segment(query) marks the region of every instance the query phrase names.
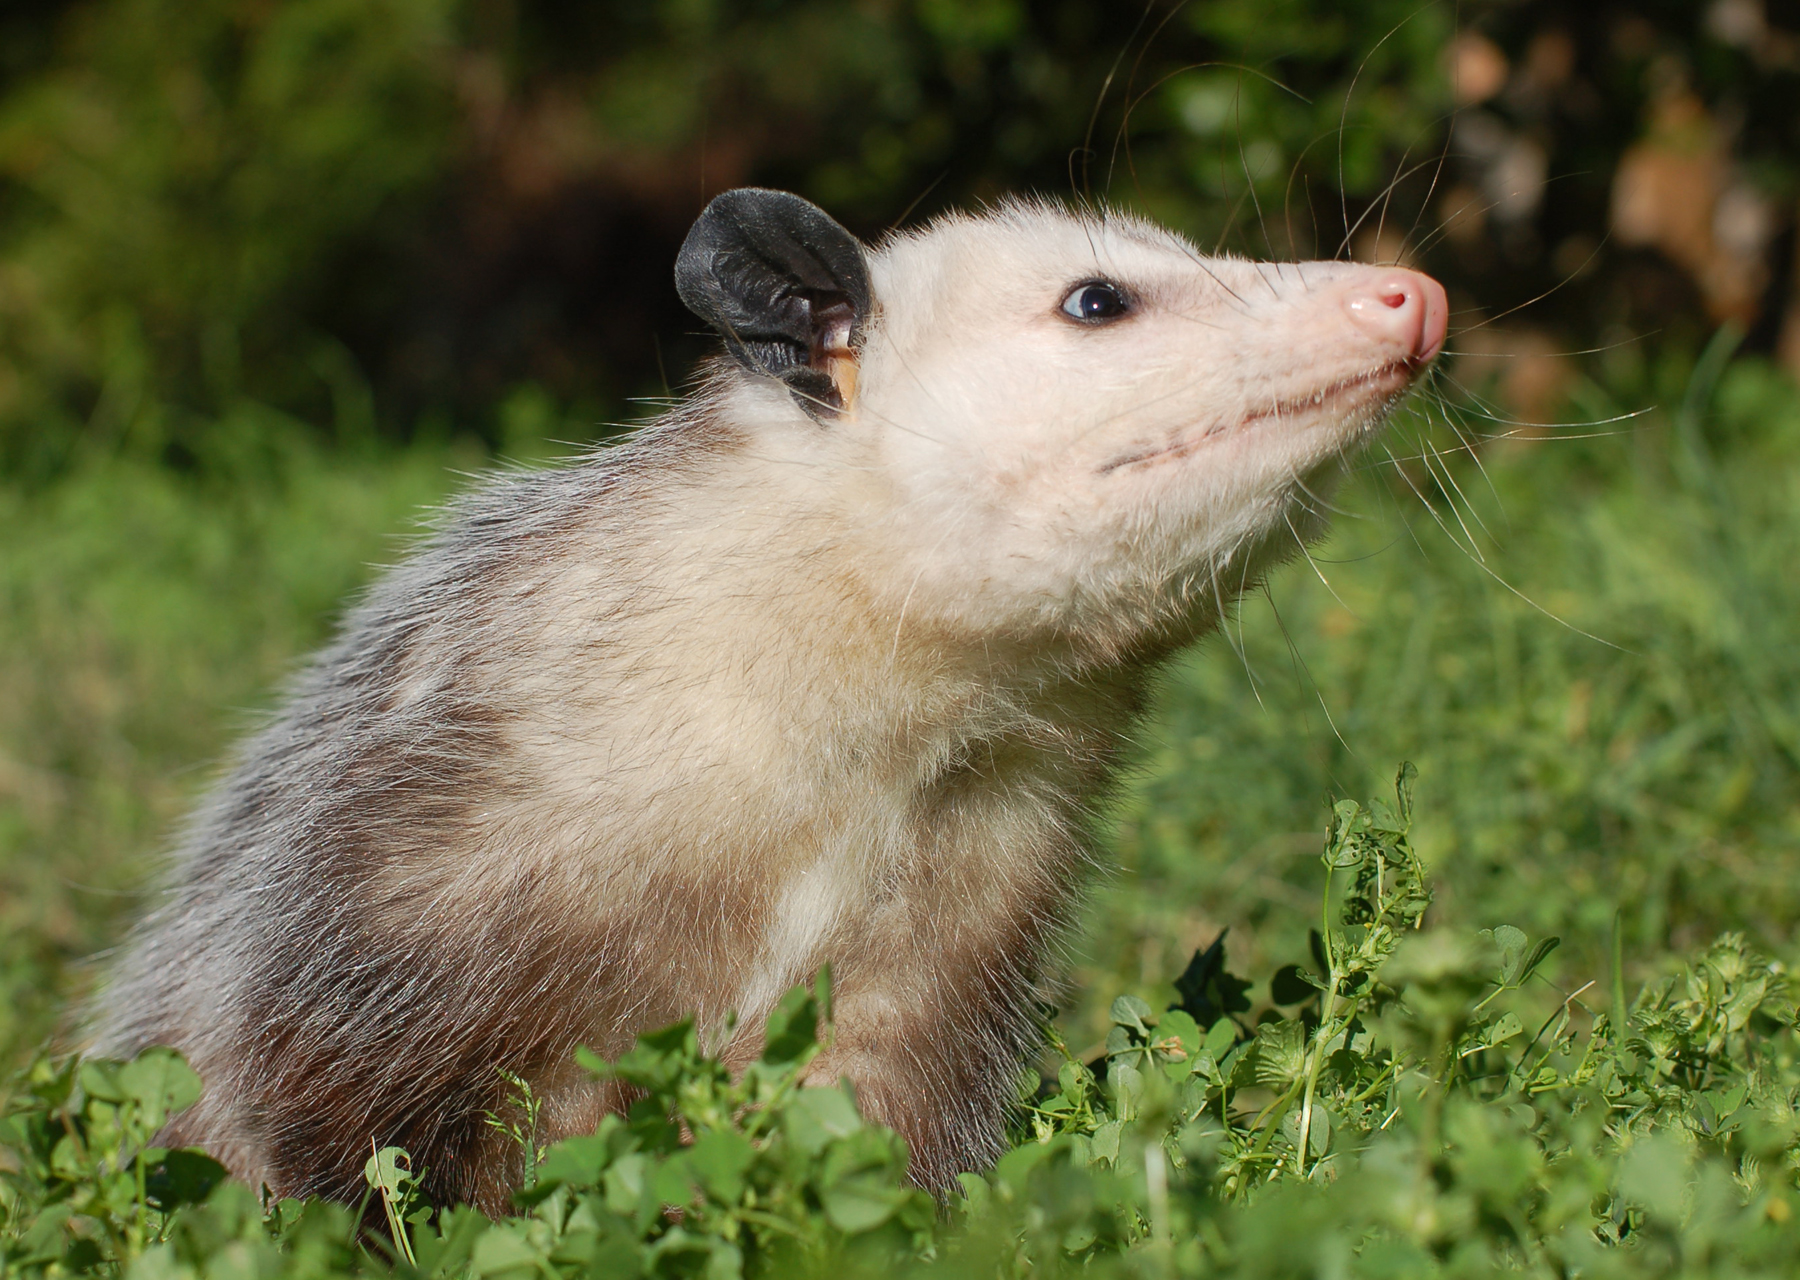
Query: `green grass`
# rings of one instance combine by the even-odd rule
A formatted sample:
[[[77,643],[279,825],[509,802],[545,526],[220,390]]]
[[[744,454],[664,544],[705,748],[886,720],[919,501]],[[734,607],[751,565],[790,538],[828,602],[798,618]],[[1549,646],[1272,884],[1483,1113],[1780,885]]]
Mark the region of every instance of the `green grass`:
[[[1225,925],[1248,966],[1302,958],[1315,838],[1309,831],[1324,796],[1374,794],[1397,759],[1414,759],[1426,780],[1417,841],[1441,888],[1435,918],[1483,927],[1506,922],[1566,939],[1556,970],[1579,983],[1597,972],[1615,909],[1624,911],[1628,960],[1642,976],[1724,928],[1744,928],[1766,945],[1791,954],[1800,907],[1800,648],[1800,400],[1787,380],[1759,363],[1739,362],[1682,414],[1690,379],[1641,390],[1630,404],[1667,403],[1596,438],[1517,441],[1484,451],[1481,469],[1450,459],[1451,474],[1493,536],[1438,497],[1428,509],[1411,487],[1436,495],[1425,466],[1375,455],[1336,504],[1350,514],[1313,559],[1279,574],[1266,597],[1247,600],[1231,639],[1216,638],[1172,672],[1116,834],[1125,872],[1099,903],[1084,981],[1090,1020],[1123,985],[1164,981],[1186,954]],[[1624,408],[1590,385],[1577,412],[1595,420]],[[1402,459],[1415,432],[1403,422],[1390,443]]]
[[[272,703],[284,674],[326,635],[333,615],[376,563],[397,559],[423,505],[438,501],[457,482],[451,468],[481,465],[480,451],[426,446],[357,458],[331,457],[299,445],[243,461],[231,480],[199,481],[129,461],[96,462],[45,491],[25,492],[0,484],[0,1059],[10,1064],[65,1019],[63,1001],[90,976],[77,962],[116,939],[154,874],[157,855],[234,737]]]
[[[1219,1181],[1242,1144],[1297,1150],[1279,1115],[1232,1112],[1172,1192],[1182,1230],[1214,1242],[1178,1265],[1288,1275],[1257,1232],[1312,1232],[1355,1255],[1379,1237],[1406,1246],[1393,1274],[1457,1268],[1455,1225],[1409,1223],[1402,1212],[1465,1215],[1474,1275],[1498,1259],[1616,1271],[1550,1231],[1630,1243],[1643,1274],[1760,1272],[1722,1239],[1787,1249],[1796,1053],[1780,1004],[1709,1040],[1750,973],[1785,981],[1742,948],[1793,960],[1800,893],[1800,391],[1763,363],[1725,360],[1728,338],[1692,369],[1624,370],[1579,391],[1575,413],[1593,421],[1660,404],[1612,427],[1495,443],[1473,460],[1421,448],[1454,440],[1430,407],[1397,428],[1340,494],[1335,535],[1244,605],[1236,625],[1172,668],[1108,835],[1121,869],[1095,896],[1061,1030],[1074,1053],[1142,1052],[1154,1013],[1175,999],[1169,980],[1222,927],[1259,1011],[1282,964],[1314,965],[1307,932],[1319,926],[1319,831],[1328,797],[1382,795],[1398,759],[1416,761],[1423,781],[1411,836],[1437,889],[1424,937],[1453,939],[1437,971],[1410,960],[1410,1003],[1441,987],[1448,1021],[1436,1040],[1392,1023],[1364,1057],[1443,1109],[1407,1112],[1398,1131],[1347,1129],[1343,1176],[1313,1199],[1243,1194]],[[118,937],[185,806],[372,565],[398,556],[415,515],[484,462],[478,449],[432,443],[332,456],[258,422],[261,446],[200,480],[122,460],[92,459],[46,489],[0,484],[0,1061],[17,1064],[60,1025],[91,973],[79,961]],[[1092,1230],[1099,1264],[1144,1268],[1163,1231],[1142,1160],[1158,1136],[1114,1079],[1096,1081],[1049,1129],[1064,1154],[987,1182],[988,1228],[929,1246],[978,1270],[1051,1263]],[[1586,1103],[1527,1104],[1512,1043],[1479,1081],[1437,1071],[1431,1055],[1474,1024],[1500,926],[1563,939],[1527,988],[1502,1000],[1529,1029],[1566,1007],[1552,1094]],[[216,1202],[191,1224],[215,1243],[144,1267],[213,1266],[226,1237],[288,1269],[254,1207]],[[110,1101],[40,1074],[36,1115],[82,1115]],[[1115,1120],[1131,1171],[1078,1145]],[[1515,1187],[1530,1220],[1501,1229],[1491,1183]],[[345,1245],[319,1274],[387,1266]],[[1633,1050],[1607,1031],[1641,989]],[[1743,1139],[1717,1139],[1722,1106],[1735,1098]],[[142,1224],[107,1248],[142,1251],[156,1232]],[[1465,1155],[1486,1142],[1515,1179]],[[1749,942],[1703,951],[1721,930],[1743,930]],[[1277,1101],[1284,1081],[1237,1082]],[[1679,973],[1700,985],[1664,990],[1653,982]],[[129,1186],[118,1212],[145,1217]],[[517,1227],[531,1249],[552,1228]],[[892,1170],[870,1154],[871,1188]],[[1288,1011],[1268,1025],[1311,1029]],[[72,1179],[109,1177],[103,1160]],[[664,1229],[639,1223],[639,1246]]]

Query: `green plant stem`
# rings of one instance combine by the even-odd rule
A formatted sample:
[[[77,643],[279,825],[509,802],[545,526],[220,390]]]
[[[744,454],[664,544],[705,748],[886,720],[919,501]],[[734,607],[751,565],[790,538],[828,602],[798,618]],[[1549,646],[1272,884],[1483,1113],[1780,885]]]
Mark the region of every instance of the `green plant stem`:
[[[1266,1151],[1276,1130],[1285,1116],[1286,1110],[1299,1094],[1302,1081],[1296,1079],[1285,1092],[1263,1108],[1252,1121],[1249,1127],[1251,1131],[1262,1129],[1251,1152],[1260,1155]]]
[[[1321,937],[1328,964],[1327,988],[1321,1006],[1321,1019],[1307,1063],[1296,1159],[1297,1173],[1305,1176],[1312,1114],[1318,1077],[1322,1066],[1325,1048],[1337,1034],[1333,1029],[1339,986],[1342,976],[1330,926],[1330,912],[1332,873],[1327,869],[1321,908]],[[1380,869],[1378,865],[1378,887]]]
[[[1615,1055],[1623,1050],[1627,1027],[1627,1009],[1624,990],[1623,961],[1623,908],[1615,908],[1611,940],[1610,1005],[1610,1033]]]
[[[1339,1033],[1332,1020],[1335,1016],[1336,987],[1340,977],[1334,964],[1331,974],[1332,989],[1327,994],[1327,1001],[1322,1010],[1322,1018],[1309,1059],[1303,1096],[1297,1155],[1297,1170],[1302,1176],[1305,1172],[1313,1106],[1318,1078],[1321,1071],[1326,1049]]]
[[[143,1157],[144,1153],[141,1149],[134,1158],[137,1205],[136,1225],[138,1236],[138,1243],[141,1247],[148,1235],[147,1176]]]

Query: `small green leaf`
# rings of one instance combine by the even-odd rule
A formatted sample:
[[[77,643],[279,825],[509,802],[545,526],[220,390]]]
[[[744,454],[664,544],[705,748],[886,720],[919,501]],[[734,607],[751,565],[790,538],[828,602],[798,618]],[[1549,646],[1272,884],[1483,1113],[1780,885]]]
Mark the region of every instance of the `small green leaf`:
[[[175,1050],[164,1048],[152,1048],[120,1067],[116,1077],[119,1088],[128,1100],[135,1102],[140,1109],[140,1122],[146,1130],[152,1132],[161,1127],[164,1121],[186,1109],[199,1099],[203,1088],[200,1077]]]
[[[734,1130],[724,1129],[705,1133],[696,1139],[687,1154],[688,1164],[709,1196],[722,1204],[734,1205],[742,1198],[744,1191],[744,1174],[756,1158],[756,1152],[749,1139]]]
[[[389,1198],[397,1199],[403,1196],[407,1187],[414,1181],[409,1154],[403,1149],[391,1146],[380,1149],[365,1162],[364,1176],[370,1187]]]
[[[1285,1086],[1299,1077],[1305,1066],[1305,1029],[1299,1021],[1281,1020],[1264,1023],[1258,1026],[1255,1040],[1256,1062],[1255,1079],[1261,1084]]]
[[[1238,1028],[1230,1018],[1219,1018],[1208,1031],[1203,1047],[1204,1052],[1218,1062],[1223,1062],[1225,1055],[1236,1042]]]
[[[610,1139],[601,1133],[567,1138],[553,1145],[547,1150],[538,1167],[540,1186],[570,1185],[581,1187],[597,1186],[614,1153]],[[608,1117],[617,1125],[616,1117]]]
[[[687,1151],[683,1151],[667,1158],[653,1171],[650,1181],[651,1194],[655,1201],[665,1205],[687,1206],[696,1199],[699,1181],[692,1169]]]
[[[1082,1222],[1068,1229],[1061,1241],[1062,1249],[1071,1254],[1078,1254],[1094,1245],[1097,1239],[1097,1231],[1092,1223]]]
[[[1091,1091],[1092,1079],[1091,1073],[1079,1062],[1065,1061],[1058,1068],[1058,1081],[1061,1093],[1072,1101],[1085,1099]]]
[[[1523,1033],[1524,1028],[1518,1015],[1511,1011],[1506,1011],[1498,1017],[1483,1038],[1489,1046],[1498,1045]]]
[[[1127,1028],[1143,1038],[1149,1038],[1151,1028],[1157,1021],[1150,1005],[1140,998],[1126,993],[1116,998],[1110,1008],[1110,1020],[1117,1026]]]
[[[1395,784],[1396,798],[1399,817],[1404,824],[1403,830],[1410,828],[1413,811],[1413,799],[1418,770],[1410,761],[1405,761],[1398,767]]]
[[[536,1271],[541,1257],[531,1245],[522,1227],[504,1223],[496,1224],[482,1234],[475,1242],[470,1261],[471,1272],[476,1276],[485,1277],[516,1271]]]
[[[1743,1028],[1761,1005],[1768,989],[1767,974],[1756,977],[1742,984],[1723,1008],[1728,1029],[1735,1032]]]
[[[871,1230],[890,1220],[914,1195],[911,1191],[885,1181],[874,1175],[858,1175],[837,1182],[823,1189],[820,1194],[821,1203],[832,1226],[847,1234],[855,1234]]]
[[[847,1137],[861,1129],[864,1124],[851,1098],[840,1088],[808,1088],[800,1091],[782,1114],[782,1122],[789,1141],[807,1155],[816,1155],[832,1141]]]
[[[816,1048],[819,1017],[819,1006],[812,992],[806,986],[798,986],[785,993],[768,1017],[762,1061],[774,1064],[794,1063]]]
[[[1343,800],[1334,805],[1333,816],[1322,859],[1327,867],[1334,870],[1345,869],[1361,865],[1365,859],[1365,853],[1356,839],[1357,828],[1366,821],[1360,805],[1351,800]]]
[[[1328,1112],[1322,1107],[1315,1105],[1311,1113],[1307,1136],[1308,1160],[1317,1160],[1327,1154],[1330,1146],[1332,1127]],[[1302,1110],[1297,1104],[1284,1117],[1281,1128],[1283,1134],[1291,1145],[1298,1146]]]
[[[1390,836],[1405,834],[1408,825],[1396,809],[1380,797],[1371,799],[1368,808],[1368,824],[1371,831]]]
[[[1180,1008],[1172,1008],[1162,1014],[1157,1027],[1159,1045],[1171,1052],[1178,1044],[1181,1055],[1187,1059],[1191,1059],[1198,1054],[1202,1045],[1202,1035],[1192,1016]]]
[[[55,1177],[65,1181],[81,1181],[91,1172],[91,1164],[81,1146],[72,1135],[65,1135],[55,1141],[49,1153],[48,1164],[50,1173]]]
[[[1135,1105],[1143,1094],[1145,1083],[1143,1074],[1128,1062],[1116,1059],[1109,1064],[1109,1082],[1122,1112],[1128,1115],[1134,1111]]]
[[[650,1162],[642,1153],[632,1153],[619,1158],[604,1172],[603,1181],[606,1207],[623,1218],[655,1211],[655,1205],[647,1196],[650,1171]]]
[[[217,1161],[197,1150],[183,1149],[161,1152],[151,1149],[139,1157],[154,1157],[147,1165],[145,1175],[146,1201],[161,1212],[169,1212],[181,1205],[202,1203],[229,1176],[227,1170]]]
[[[1525,932],[1512,925],[1501,925],[1489,930],[1481,930],[1482,936],[1491,938],[1500,954],[1501,965],[1498,983],[1504,988],[1518,985],[1521,966],[1529,941]]]
[[[122,1063],[103,1059],[90,1059],[82,1062],[78,1072],[78,1080],[81,1088],[88,1097],[113,1102],[123,1102],[127,1095],[117,1079]]]
[[[1002,1189],[1016,1192],[1023,1189],[1033,1169],[1057,1151],[1060,1139],[1047,1143],[1030,1142],[1015,1148],[1003,1155],[996,1164],[993,1177],[994,1185]]]
[[[1541,964],[1560,946],[1561,940],[1559,936],[1550,936],[1537,943],[1520,967],[1515,985],[1523,985],[1536,971]]]
[[[1097,1128],[1092,1136],[1092,1151],[1095,1159],[1110,1162],[1117,1161],[1123,1128],[1123,1121],[1113,1120],[1102,1124]]]
[[[16,1253],[9,1247],[9,1263],[15,1259],[38,1258],[48,1261],[56,1257],[61,1251],[64,1239],[64,1230],[74,1212],[73,1206],[65,1202],[46,1206],[17,1238]]]

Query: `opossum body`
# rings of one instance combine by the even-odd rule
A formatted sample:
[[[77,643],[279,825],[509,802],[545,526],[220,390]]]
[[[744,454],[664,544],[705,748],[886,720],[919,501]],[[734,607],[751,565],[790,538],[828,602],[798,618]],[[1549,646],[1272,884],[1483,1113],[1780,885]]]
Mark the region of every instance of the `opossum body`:
[[[436,537],[372,588],[192,823],[169,895],[134,934],[105,999],[96,1049],[118,1055],[162,1042],[185,1051],[208,1088],[168,1137],[208,1148],[253,1186],[353,1199],[371,1142],[409,1149],[435,1197],[504,1210],[516,1159],[481,1121],[504,1100],[503,1068],[533,1083],[549,1137],[589,1130],[628,1099],[574,1067],[576,1045],[616,1055],[640,1032],[691,1014],[737,1064],[758,1052],[765,1016],[782,991],[832,964],[836,1036],[810,1072],[818,1083],[849,1078],[864,1109],[906,1137],[916,1180],[933,1187],[996,1156],[1018,1063],[1033,1041],[1033,1014],[1092,856],[1085,832],[1157,663],[1207,630],[1244,585],[1318,529],[1321,491],[1443,341],[1443,290],[1400,269],[1209,258],[1144,222],[1025,203],[948,219],[870,250],[796,196],[741,189],[708,206],[676,264],[683,299],[723,333],[728,352],[689,401],[624,443],[557,470],[492,477],[453,505]]]

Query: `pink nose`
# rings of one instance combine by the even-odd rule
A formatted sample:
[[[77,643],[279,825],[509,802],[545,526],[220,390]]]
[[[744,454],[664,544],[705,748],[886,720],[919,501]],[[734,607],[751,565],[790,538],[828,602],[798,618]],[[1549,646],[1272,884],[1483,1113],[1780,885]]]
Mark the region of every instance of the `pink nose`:
[[[1346,305],[1353,319],[1373,337],[1401,348],[1412,361],[1425,362],[1438,354],[1446,338],[1448,307],[1444,288],[1433,279],[1415,271],[1395,268],[1372,272],[1355,283],[1347,292]]]

